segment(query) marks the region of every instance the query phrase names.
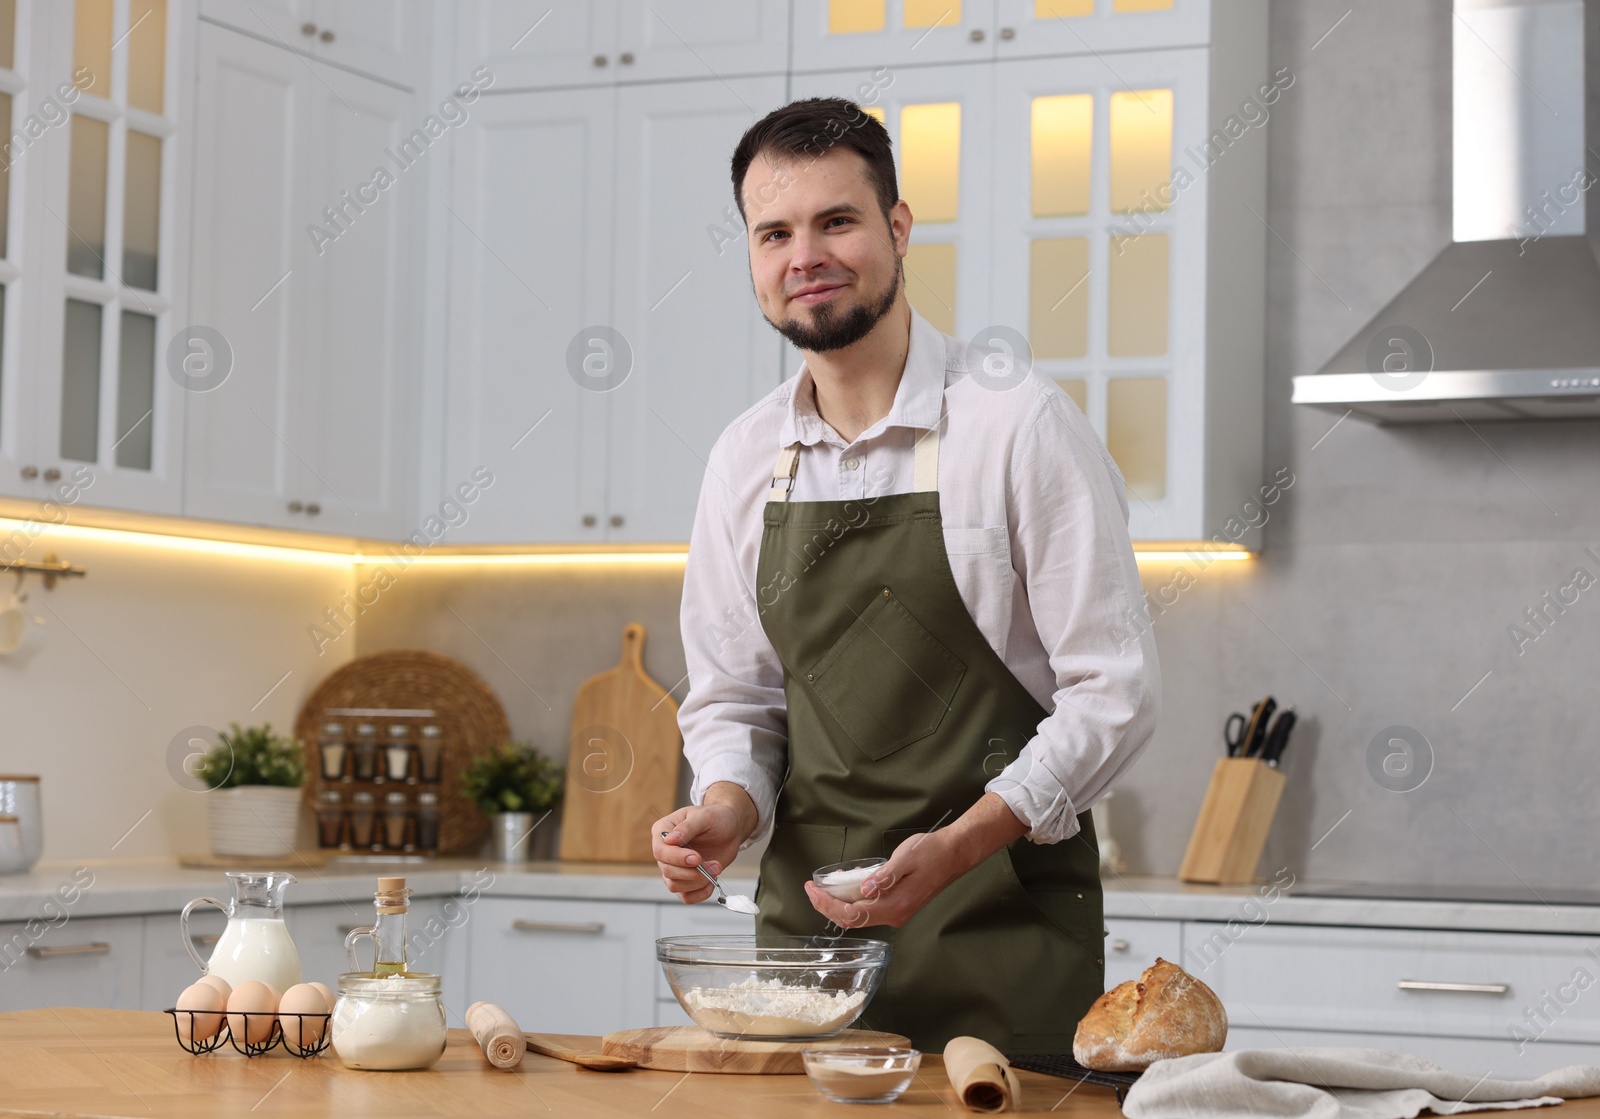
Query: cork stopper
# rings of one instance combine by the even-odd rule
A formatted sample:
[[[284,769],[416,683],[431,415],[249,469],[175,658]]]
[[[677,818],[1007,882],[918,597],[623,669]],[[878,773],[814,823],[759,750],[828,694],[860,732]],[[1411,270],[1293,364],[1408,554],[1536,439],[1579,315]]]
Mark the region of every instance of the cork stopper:
[[[379,877],[376,898],[377,913],[407,913],[409,892],[405,885],[406,881],[404,877]]]

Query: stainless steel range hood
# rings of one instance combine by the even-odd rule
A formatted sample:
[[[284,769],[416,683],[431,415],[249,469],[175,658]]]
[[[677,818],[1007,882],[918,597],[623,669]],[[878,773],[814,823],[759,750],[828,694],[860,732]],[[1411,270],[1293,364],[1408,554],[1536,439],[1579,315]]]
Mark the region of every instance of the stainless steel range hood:
[[[1454,16],[1455,170],[1454,240],[1315,375],[1294,377],[1293,402],[1385,423],[1600,418],[1600,188],[1600,137],[1600,0],[1510,0],[1457,0]]]

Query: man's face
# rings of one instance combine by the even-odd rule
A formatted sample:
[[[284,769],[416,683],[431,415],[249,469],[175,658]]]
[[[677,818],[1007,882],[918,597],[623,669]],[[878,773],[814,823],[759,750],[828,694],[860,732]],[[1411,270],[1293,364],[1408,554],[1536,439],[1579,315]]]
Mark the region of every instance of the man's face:
[[[822,352],[844,348],[864,338],[893,309],[899,293],[912,215],[903,200],[896,203],[886,224],[859,154],[838,147],[808,165],[800,160],[774,162],[764,155],[752,161],[743,184],[752,284],[763,315],[775,329],[803,351]]]

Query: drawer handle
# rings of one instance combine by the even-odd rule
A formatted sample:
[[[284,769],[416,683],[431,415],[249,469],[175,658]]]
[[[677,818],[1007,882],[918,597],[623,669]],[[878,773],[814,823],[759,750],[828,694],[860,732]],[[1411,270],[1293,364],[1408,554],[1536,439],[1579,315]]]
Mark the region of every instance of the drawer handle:
[[[1403,979],[1398,982],[1399,989],[1404,990],[1504,995],[1509,993],[1510,988],[1508,984],[1480,984],[1439,982],[1408,980]]]
[[[602,935],[606,927],[602,922],[583,923],[573,923],[538,921],[518,919],[512,922],[512,927],[515,931],[526,932],[544,932],[571,933],[589,935]]]
[[[87,944],[50,947],[29,946],[25,952],[30,958],[39,959],[67,956],[100,955],[110,954],[111,948],[109,944],[101,942],[94,942]]]
[[[221,938],[220,934],[196,934],[191,936],[191,940],[197,948],[217,945]]]
[[[1110,941],[1109,946],[1113,952],[1121,953],[1125,953],[1129,951],[1131,947],[1129,940],[1119,938]]]

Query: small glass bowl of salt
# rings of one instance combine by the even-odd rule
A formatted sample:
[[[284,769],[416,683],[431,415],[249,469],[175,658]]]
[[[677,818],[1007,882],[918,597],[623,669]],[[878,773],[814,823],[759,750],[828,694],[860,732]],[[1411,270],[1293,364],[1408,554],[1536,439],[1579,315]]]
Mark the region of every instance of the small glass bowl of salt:
[[[887,859],[880,857],[871,857],[832,864],[816,869],[812,877],[817,886],[835,898],[847,902],[859,902],[865,900],[862,890],[863,883],[886,865]],[[879,882],[880,887],[886,884]]]
[[[802,1053],[805,1070],[814,1087],[830,1101],[840,1103],[886,1103],[894,1101],[910,1086],[920,1067],[921,1052],[912,1048],[868,1047],[805,1048]]]

